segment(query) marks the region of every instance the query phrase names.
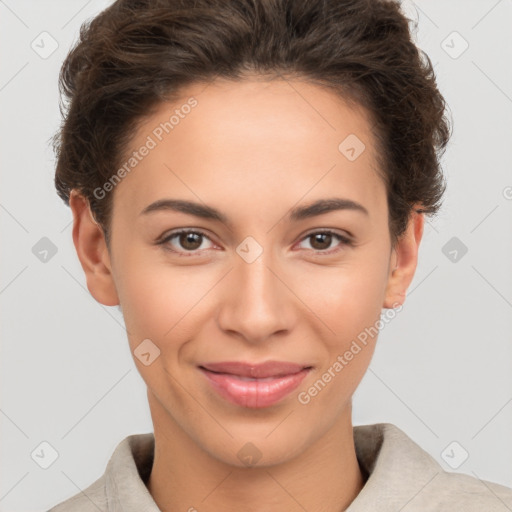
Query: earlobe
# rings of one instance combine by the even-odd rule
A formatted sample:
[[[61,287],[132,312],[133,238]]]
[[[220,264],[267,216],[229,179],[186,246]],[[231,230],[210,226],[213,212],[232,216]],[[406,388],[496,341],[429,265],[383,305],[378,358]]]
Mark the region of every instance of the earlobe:
[[[93,297],[102,304],[109,306],[118,305],[119,301],[111,269],[110,257],[102,228],[96,221],[93,216],[87,199],[76,190],[71,190],[69,204],[73,214],[73,242],[79,259],[86,276],[87,287]]]
[[[418,252],[423,233],[424,219],[424,214],[413,211],[406,230],[396,245],[391,262],[383,307],[386,308],[395,308],[404,303],[406,295],[407,289],[412,281],[416,270],[418,259]]]

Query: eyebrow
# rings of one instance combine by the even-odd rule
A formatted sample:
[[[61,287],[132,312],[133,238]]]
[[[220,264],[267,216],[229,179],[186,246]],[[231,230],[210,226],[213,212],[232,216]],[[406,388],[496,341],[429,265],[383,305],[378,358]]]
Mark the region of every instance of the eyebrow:
[[[150,204],[141,211],[140,215],[146,215],[153,212],[170,210],[184,213],[205,219],[218,221],[230,226],[231,224],[227,216],[218,210],[208,205],[186,200],[168,199],[160,199]],[[338,210],[349,210],[361,212],[369,216],[368,210],[361,204],[349,199],[341,198],[329,198],[317,200],[307,205],[296,207],[290,210],[286,217],[289,221],[294,222]]]

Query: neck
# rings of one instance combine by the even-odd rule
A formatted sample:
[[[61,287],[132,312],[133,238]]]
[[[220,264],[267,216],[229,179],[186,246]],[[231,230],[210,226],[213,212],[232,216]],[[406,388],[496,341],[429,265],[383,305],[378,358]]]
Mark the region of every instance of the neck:
[[[155,445],[154,460],[147,487],[158,507],[166,511],[214,512],[220,510],[227,512],[243,510],[250,512],[262,511],[275,512],[286,510],[292,512],[340,512],[345,510],[360,492],[365,482],[365,476],[362,472],[356,457],[351,419],[351,404],[336,424],[320,438],[297,456],[282,462],[262,467],[241,467],[227,464],[214,457],[195,442],[171,417],[154,396],[149,391],[148,396],[154,425]]]

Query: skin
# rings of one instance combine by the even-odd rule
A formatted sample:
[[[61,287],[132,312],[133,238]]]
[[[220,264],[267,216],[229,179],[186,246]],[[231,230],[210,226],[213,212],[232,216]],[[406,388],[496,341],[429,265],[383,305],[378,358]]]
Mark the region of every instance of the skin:
[[[103,305],[122,305],[132,353],[144,339],[151,339],[161,353],[148,367],[133,358],[146,384],[155,437],[155,459],[147,486],[161,510],[236,511],[344,511],[361,490],[367,477],[357,463],[352,427],[352,396],[370,364],[377,337],[370,338],[366,346],[307,404],[298,403],[298,394],[309,389],[362,332],[377,322],[383,309],[402,304],[415,271],[424,221],[422,214],[413,213],[406,231],[395,248],[391,247],[385,186],[376,171],[374,142],[365,110],[350,107],[331,92],[303,81],[265,81],[254,78],[238,83],[223,81],[187,87],[180,102],[162,105],[137,129],[131,149],[139,148],[159,123],[169,118],[170,113],[193,96],[199,103],[115,188],[110,251],[85,199],[74,190],[69,201],[74,215],[73,239],[92,296]],[[314,366],[299,388],[272,407],[249,410],[226,401],[213,390],[196,366],[226,360],[261,362],[272,359]],[[215,207],[225,214],[231,225],[170,210],[141,215],[141,211],[152,202],[165,198],[192,200]],[[321,198],[348,198],[365,206],[369,215],[353,210],[338,210],[293,222],[286,217],[289,210]],[[367,146],[356,160],[350,162],[337,148],[349,134],[355,134]],[[179,235],[168,241],[166,247],[154,242],[172,230],[183,227],[204,231],[195,246]],[[249,264],[235,250],[248,235],[255,239],[264,252]],[[252,466],[245,465],[236,454],[248,442],[256,446],[262,457]],[[323,241],[307,235],[327,229],[352,237],[353,245],[345,245],[335,237]]]

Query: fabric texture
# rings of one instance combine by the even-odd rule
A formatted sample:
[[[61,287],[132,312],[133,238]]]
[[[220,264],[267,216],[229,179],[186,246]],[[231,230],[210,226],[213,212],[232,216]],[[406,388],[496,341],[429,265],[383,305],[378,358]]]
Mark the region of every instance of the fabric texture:
[[[355,448],[359,464],[369,476],[361,491],[346,510],[346,512],[491,512],[512,512],[512,489],[501,485],[464,474],[445,471],[438,462],[391,422],[353,426]],[[104,474],[82,492],[51,508],[48,512],[161,512],[144,484],[150,476],[153,461],[154,445],[154,433],[129,435],[118,444],[108,463]]]

